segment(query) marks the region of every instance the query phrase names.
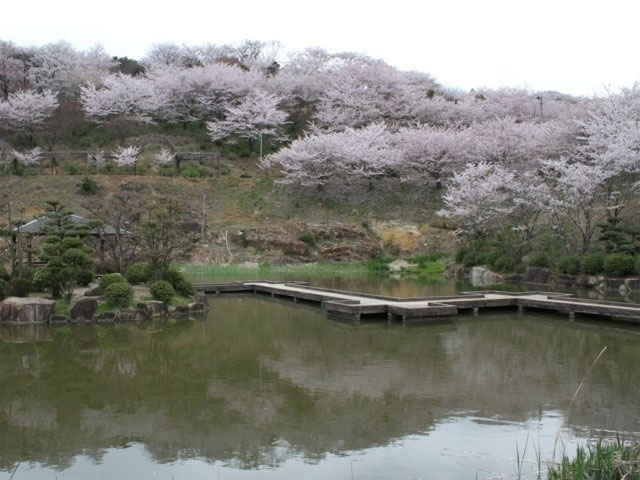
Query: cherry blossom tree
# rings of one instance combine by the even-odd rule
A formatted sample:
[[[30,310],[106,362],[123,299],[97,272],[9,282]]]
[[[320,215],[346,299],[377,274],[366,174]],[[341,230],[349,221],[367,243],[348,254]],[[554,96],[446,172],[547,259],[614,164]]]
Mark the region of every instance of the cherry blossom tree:
[[[133,168],[134,174],[136,170],[137,158],[140,152],[140,148],[133,146],[128,147],[119,147],[117,151],[113,155],[114,160],[117,166],[123,167],[130,166]]]
[[[394,143],[400,151],[401,157],[399,164],[403,174],[404,179],[413,183],[424,183],[433,179],[439,189],[442,176],[446,173],[451,172],[461,165],[466,156],[468,137],[466,130],[434,127],[427,125],[401,128],[394,136]]]
[[[546,180],[549,186],[550,200],[549,209],[553,227],[555,232],[562,240],[568,252],[586,253],[589,249],[597,229],[597,224],[608,215],[607,196],[605,182],[609,174],[606,170],[596,165],[590,165],[579,162],[571,162],[564,158],[559,160],[549,160],[542,163]]]
[[[28,144],[33,144],[35,133],[53,113],[58,106],[57,93],[47,90],[41,92],[29,91],[21,91],[9,94],[7,101],[0,101],[0,127],[9,130],[17,131],[26,135]]]
[[[34,165],[38,164],[42,158],[42,150],[39,146],[24,152],[20,152],[16,150],[12,150],[10,157],[13,157],[12,164],[15,173],[19,172],[18,171],[18,165],[21,164],[28,167]]]
[[[148,71],[147,75],[157,95],[164,100],[156,115],[159,119],[173,123],[180,123],[184,126],[190,122],[204,120],[222,119],[228,108],[240,102],[242,98],[250,94],[260,81],[260,75],[246,71],[234,66],[216,63],[200,67],[184,68],[173,66],[152,66]]]
[[[237,106],[228,108],[224,120],[208,122],[207,129],[212,140],[226,139],[232,137],[246,138],[249,143],[250,150],[252,150],[253,140],[260,139],[265,136],[278,137],[282,126],[286,122],[287,114],[277,108],[281,98],[263,91],[256,91],[245,97]]]
[[[640,193],[638,186],[640,181],[640,84],[636,83],[632,87],[623,89],[618,93],[610,93],[606,96],[590,102],[585,120],[579,121],[580,131],[579,137],[581,141],[576,150],[577,161],[597,168],[607,174],[603,181],[604,194],[609,213],[616,216]]]
[[[167,149],[162,149],[160,152],[154,155],[154,160],[156,164],[161,165],[165,165],[173,163],[175,160],[175,154]]]
[[[374,124],[361,129],[348,128],[341,132],[323,133],[312,134],[291,143],[291,145],[265,158],[261,163],[263,168],[277,167],[281,169],[283,177],[280,183],[300,187],[313,187],[322,189],[330,185],[341,189],[349,182],[363,181],[371,188],[371,181],[398,165],[399,151],[395,147],[385,125],[381,124]]]
[[[122,144],[134,124],[139,123],[151,123],[153,115],[163,106],[164,100],[155,90],[152,82],[145,78],[118,74],[109,74],[101,79],[101,87],[91,83],[81,87],[80,100],[87,117],[99,124],[106,122],[114,129]]]
[[[458,225],[457,233],[461,239],[468,241],[479,238],[498,238],[504,247],[510,249],[513,256],[519,260],[530,250],[531,245],[537,234],[541,214],[547,210],[549,192],[543,181],[533,172],[519,174],[501,165],[488,162],[468,163],[464,169],[454,174],[443,197],[444,207],[437,215],[455,220]]]

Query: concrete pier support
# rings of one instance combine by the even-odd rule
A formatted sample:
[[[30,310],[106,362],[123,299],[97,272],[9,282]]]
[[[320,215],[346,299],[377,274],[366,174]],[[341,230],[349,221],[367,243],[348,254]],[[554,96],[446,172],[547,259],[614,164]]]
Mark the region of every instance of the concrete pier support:
[[[479,307],[475,306],[477,307],[473,307],[473,314],[474,316],[478,316],[479,314]]]

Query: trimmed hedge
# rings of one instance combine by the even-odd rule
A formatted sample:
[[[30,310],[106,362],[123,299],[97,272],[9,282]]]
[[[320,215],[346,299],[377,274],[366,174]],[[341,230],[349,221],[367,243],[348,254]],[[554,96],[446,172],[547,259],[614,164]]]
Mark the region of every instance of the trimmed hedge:
[[[175,291],[173,287],[169,282],[163,281],[159,281],[152,284],[150,288],[150,291],[154,299],[167,303],[175,296]]]
[[[101,279],[100,283],[100,287],[105,290],[111,285],[117,283],[124,283],[128,285],[127,280],[119,273],[114,273],[110,274],[105,274]]]
[[[597,275],[603,273],[603,266],[605,258],[605,254],[601,252],[589,252],[582,257],[581,262],[581,269],[583,273],[590,275]]]
[[[4,293],[5,297],[27,297],[33,290],[33,285],[31,281],[25,278],[18,277],[14,278],[7,283],[4,288]]]
[[[605,257],[603,264],[604,273],[608,276],[615,277],[621,277],[633,273],[635,268],[635,263],[634,258],[630,255],[622,253],[614,253],[616,254],[611,254]]]
[[[579,274],[581,265],[580,264],[580,258],[575,256],[566,256],[559,259],[558,264],[558,268],[561,273],[572,275],[576,275]]]
[[[195,295],[195,289],[191,283],[184,276],[184,275],[174,268],[170,268],[163,276],[163,280],[166,281],[172,285],[176,293],[181,295],[187,297]]]
[[[87,286],[93,281],[94,277],[93,273],[89,270],[84,269],[86,270],[80,270],[76,275],[76,281],[79,285],[83,286]]]
[[[108,285],[105,290],[105,294],[108,301],[113,305],[122,308],[129,306],[133,298],[133,288],[126,282],[118,282]]]

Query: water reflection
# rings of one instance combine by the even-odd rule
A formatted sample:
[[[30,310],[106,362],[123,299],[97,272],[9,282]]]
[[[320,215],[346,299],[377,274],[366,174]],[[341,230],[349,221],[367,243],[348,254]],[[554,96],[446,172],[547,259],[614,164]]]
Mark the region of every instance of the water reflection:
[[[34,329],[0,328],[0,468],[7,479],[19,461],[34,468],[20,467],[21,476],[71,478],[121,474],[150,479],[156,471],[168,479],[175,471],[191,478],[211,478],[219,468],[229,478],[333,478],[332,472],[349,479],[351,466],[365,478],[386,478],[401,471],[401,478],[470,478],[477,469],[513,471],[516,445],[530,435],[550,455],[554,435],[560,428],[566,441],[617,431],[640,431],[640,334],[635,329],[618,329],[598,324],[571,324],[562,316],[530,315],[518,316],[512,312],[484,313],[479,317],[462,316],[453,322],[414,328],[373,324],[358,328],[327,320],[321,310],[302,305],[245,296],[211,297],[211,312],[206,320],[107,326],[83,325]],[[605,345],[609,348],[592,373],[570,413],[566,411],[569,400],[597,354]]]

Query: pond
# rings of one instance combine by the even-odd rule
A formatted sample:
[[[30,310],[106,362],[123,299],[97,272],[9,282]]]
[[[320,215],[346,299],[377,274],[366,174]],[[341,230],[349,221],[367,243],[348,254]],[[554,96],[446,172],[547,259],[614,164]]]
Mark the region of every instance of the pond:
[[[602,322],[569,322],[565,316],[527,312],[484,311],[477,317],[462,314],[453,321],[413,327],[372,323],[356,327],[330,320],[316,307],[248,295],[210,297],[211,310],[205,319],[152,322],[137,325],[0,328],[0,478],[27,479],[99,478],[180,479],[451,479],[490,478],[538,471],[539,464],[575,450],[575,445],[593,438],[613,438],[619,431],[625,438],[640,437],[640,330],[631,326]],[[450,293],[468,287],[447,282],[423,283],[355,276],[314,280],[319,285],[403,296]],[[571,399],[585,375],[587,381],[571,406]],[[591,364],[606,345],[607,349],[589,375]]]

